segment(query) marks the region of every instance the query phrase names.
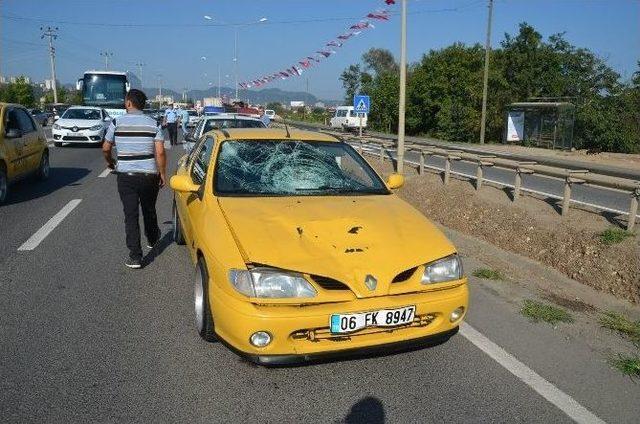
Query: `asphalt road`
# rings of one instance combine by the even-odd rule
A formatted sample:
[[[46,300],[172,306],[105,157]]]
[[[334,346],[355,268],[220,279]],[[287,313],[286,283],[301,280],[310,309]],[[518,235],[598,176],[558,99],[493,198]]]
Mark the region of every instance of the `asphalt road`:
[[[245,362],[220,344],[203,342],[195,331],[192,303],[194,270],[185,248],[170,243],[171,190],[163,188],[158,202],[159,220],[164,236],[160,245],[148,258],[148,266],[138,271],[126,269],[123,218],[113,175],[100,178],[105,168],[98,148],[63,147],[51,150],[51,179],[43,184],[27,180],[14,186],[9,204],[0,208],[0,324],[0,420],[4,422],[342,422],[354,423],[461,422],[571,422],[572,401],[591,412],[583,422],[597,422],[596,417],[609,422],[636,422],[640,412],[640,390],[577,340],[567,340],[550,326],[533,325],[515,312],[514,307],[472,281],[469,326],[445,344],[411,352],[290,368],[262,368]],[[543,397],[533,380],[495,359],[485,341],[485,351],[471,341],[475,330],[490,339],[554,388],[571,399]],[[75,199],[76,206],[32,251],[18,249],[53,216]],[[172,170],[181,149],[175,147],[170,153]]]

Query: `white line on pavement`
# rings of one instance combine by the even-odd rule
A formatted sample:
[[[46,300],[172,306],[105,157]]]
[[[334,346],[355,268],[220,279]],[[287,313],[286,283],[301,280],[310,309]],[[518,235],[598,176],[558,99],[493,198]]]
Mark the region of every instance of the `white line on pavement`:
[[[112,170],[110,168],[106,168],[98,177],[99,178],[104,178],[108,176],[111,172]]]
[[[562,391],[493,342],[465,322],[460,325],[460,334],[514,375],[551,403],[557,407],[577,423],[592,424],[599,423],[603,424],[606,423],[580,404],[573,398]]]
[[[50,219],[23,244],[18,249],[18,251],[27,251],[35,249],[64,219],[71,212],[76,208],[81,201],[81,199],[73,199],[68,203],[57,213]]]

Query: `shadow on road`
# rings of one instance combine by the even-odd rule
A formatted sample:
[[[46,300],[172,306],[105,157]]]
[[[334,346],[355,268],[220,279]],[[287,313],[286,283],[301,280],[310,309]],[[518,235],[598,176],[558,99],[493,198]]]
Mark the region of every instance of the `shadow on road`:
[[[349,413],[345,418],[343,422],[347,424],[381,424],[385,423],[385,415],[383,405],[381,401],[374,397],[369,396],[362,399],[353,405]]]
[[[172,244],[173,240],[172,236],[172,232],[166,232],[161,238],[151,251],[144,257],[144,266],[148,266],[150,264],[158,257]]]
[[[86,168],[66,167],[52,167],[50,170],[50,177],[45,181],[38,181],[35,177],[31,177],[13,184],[10,188],[10,194],[5,204],[15,204],[35,199],[46,196],[66,186],[80,185],[76,183],[92,171]]]

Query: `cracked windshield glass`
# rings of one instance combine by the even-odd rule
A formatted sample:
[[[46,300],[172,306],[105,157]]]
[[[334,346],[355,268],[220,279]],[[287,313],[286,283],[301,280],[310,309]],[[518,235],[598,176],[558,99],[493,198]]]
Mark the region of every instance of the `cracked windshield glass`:
[[[273,140],[252,142],[228,141],[222,144],[218,162],[216,178],[216,191],[221,194],[254,195],[320,195],[343,194],[386,194],[388,190],[367,164],[349,146],[339,143],[288,141]]]

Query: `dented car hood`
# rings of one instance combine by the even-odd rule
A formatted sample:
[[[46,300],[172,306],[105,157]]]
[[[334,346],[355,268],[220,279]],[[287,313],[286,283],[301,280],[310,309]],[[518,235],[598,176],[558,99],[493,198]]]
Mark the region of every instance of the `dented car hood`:
[[[357,293],[364,292],[364,281],[367,275],[373,275],[378,281],[383,291],[400,272],[446,256],[455,252],[455,248],[437,228],[419,212],[395,195],[376,195],[372,196],[274,197],[219,197],[218,201],[246,262],[332,278],[348,285]]]

